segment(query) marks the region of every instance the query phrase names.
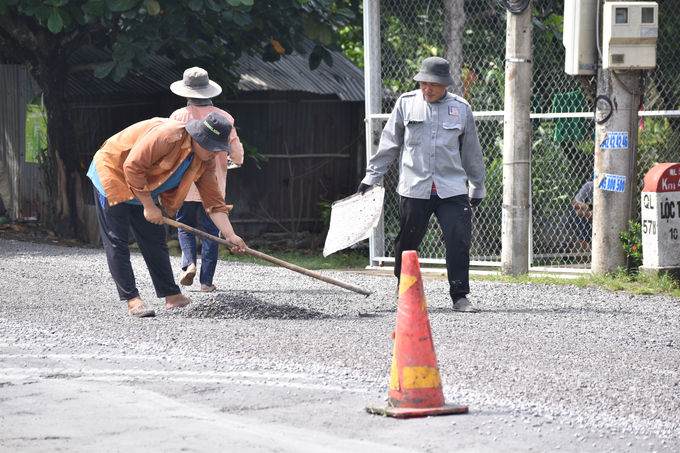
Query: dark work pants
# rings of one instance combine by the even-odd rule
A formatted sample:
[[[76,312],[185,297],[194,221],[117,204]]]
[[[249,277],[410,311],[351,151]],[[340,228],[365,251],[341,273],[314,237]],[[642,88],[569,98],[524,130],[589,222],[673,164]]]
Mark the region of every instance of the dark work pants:
[[[117,288],[120,300],[126,301],[139,296],[130,259],[130,253],[128,245],[128,234],[131,229],[147,266],[154,286],[157,297],[161,298],[182,293],[175,283],[167,245],[167,235],[165,225],[158,225],[148,222],[144,216],[144,206],[125,203],[110,206],[107,199],[103,207],[101,202],[98,190],[94,188],[95,202],[102,240],[105,250],[109,269]]]
[[[401,197],[400,206],[400,231],[395,241],[395,275],[400,279],[402,252],[406,250],[417,250],[426,233],[432,213],[436,215],[441,227],[446,248],[446,263],[451,297],[453,302],[469,293],[469,253],[471,238],[471,224],[472,212],[467,194],[443,199],[433,194],[430,199],[418,199]]]

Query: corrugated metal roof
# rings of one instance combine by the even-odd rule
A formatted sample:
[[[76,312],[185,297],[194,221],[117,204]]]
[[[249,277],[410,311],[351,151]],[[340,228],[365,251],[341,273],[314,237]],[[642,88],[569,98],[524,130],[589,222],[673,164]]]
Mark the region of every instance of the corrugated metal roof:
[[[315,45],[310,41],[306,41],[302,43],[308,55],[301,55],[296,52],[290,55],[283,55],[279,61],[273,63],[263,62],[259,56],[243,55],[233,69],[240,77],[239,88],[244,91],[298,91],[329,95],[335,94],[343,101],[364,101],[364,71],[341,52],[331,52],[334,66],[330,67],[323,63],[313,71],[309,69],[308,56]],[[151,55],[148,60],[149,66],[136,73],[131,73],[116,84],[110,77],[103,79],[95,78],[91,69],[73,73],[69,76],[69,95],[74,97],[108,94],[124,93],[128,95],[147,95],[168,91],[171,83],[181,79],[182,75],[175,66],[174,62],[166,57]],[[81,65],[97,62],[110,61],[109,52],[90,46],[83,46],[69,58],[69,65]]]
[[[169,90],[170,84],[181,78],[173,63],[170,59],[153,55],[148,58],[149,66],[138,73],[130,73],[118,83],[114,82],[110,76],[103,79],[97,79],[94,75],[92,69],[72,73],[69,77],[68,90],[70,96],[83,96],[109,94],[124,93],[128,95],[147,95]],[[93,46],[83,46],[74,53],[69,59],[69,65],[84,65],[93,63],[110,61],[110,53],[105,50],[98,49]]]
[[[290,55],[283,55],[279,61],[273,63],[263,62],[259,56],[244,56],[237,61],[239,65],[233,70],[241,76],[238,86],[245,91],[273,90],[278,91],[301,91],[319,94],[337,94],[341,100],[350,101],[364,101],[364,77],[363,70],[342,53],[332,52],[333,66],[331,67],[323,63],[313,71],[309,69],[308,57],[315,45],[310,41],[306,41],[302,44],[308,55],[301,55],[296,52]]]

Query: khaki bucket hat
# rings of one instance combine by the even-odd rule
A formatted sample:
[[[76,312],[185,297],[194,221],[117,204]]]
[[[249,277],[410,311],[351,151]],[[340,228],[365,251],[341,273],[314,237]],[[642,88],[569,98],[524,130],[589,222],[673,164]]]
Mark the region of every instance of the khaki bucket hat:
[[[170,88],[172,92],[180,96],[188,98],[207,99],[217,96],[222,92],[222,88],[216,83],[210,80],[207,71],[199,67],[193,67],[184,71],[183,80],[178,81],[171,84]]]
[[[414,77],[414,80],[424,82],[440,83],[449,86],[454,85],[454,80],[450,73],[450,65],[448,61],[439,57],[431,57],[424,60],[422,63],[420,72]]]

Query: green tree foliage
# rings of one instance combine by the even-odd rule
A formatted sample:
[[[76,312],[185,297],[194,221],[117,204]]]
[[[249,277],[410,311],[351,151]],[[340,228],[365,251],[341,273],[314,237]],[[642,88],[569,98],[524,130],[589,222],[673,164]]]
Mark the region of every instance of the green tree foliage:
[[[308,37],[317,44],[309,57],[310,68],[314,69],[322,63],[333,65],[330,50],[341,50],[336,38],[337,32],[355,20],[360,0],[166,0],[0,0],[0,46],[2,53],[15,59],[27,67],[42,90],[47,111],[49,147],[42,171],[48,206],[48,220],[59,233],[83,237],[82,209],[81,164],[78,160],[76,134],[67,103],[66,89],[68,73],[74,70],[92,70],[100,78],[110,76],[116,81],[148,65],[148,54],[167,55],[180,67],[199,65],[209,70],[213,79],[234,83],[238,80],[230,69],[243,53],[258,54],[265,61],[275,61],[294,51],[305,53],[299,44]],[[67,59],[79,48],[89,44],[110,50],[111,60],[98,62],[90,67],[68,68]]]
[[[323,61],[332,66],[332,58],[327,48],[333,48],[334,33],[356,19],[357,1],[313,0],[275,0],[265,1],[245,0],[207,0],[165,1],[162,6],[157,0],[52,0],[41,2],[33,0],[0,0],[0,11],[3,42],[15,40],[21,45],[31,38],[17,33],[22,29],[37,39],[47,31],[59,36],[64,46],[84,40],[112,50],[112,60],[97,67],[96,76],[103,77],[110,73],[115,80],[119,80],[132,70],[146,66],[148,54],[152,52],[166,54],[178,60],[197,58],[221,60],[220,63],[232,63],[244,52],[260,54],[265,61],[277,61],[281,54],[289,54],[295,50],[304,52],[299,43],[306,38],[316,40],[317,46],[309,58],[311,67],[316,67]],[[13,27],[8,21],[19,22]],[[65,51],[71,54],[74,49],[70,48]]]
[[[364,54],[363,31],[363,8],[361,3],[357,17],[353,24],[349,25],[338,31],[338,41],[343,53],[358,65],[363,68],[364,64]]]

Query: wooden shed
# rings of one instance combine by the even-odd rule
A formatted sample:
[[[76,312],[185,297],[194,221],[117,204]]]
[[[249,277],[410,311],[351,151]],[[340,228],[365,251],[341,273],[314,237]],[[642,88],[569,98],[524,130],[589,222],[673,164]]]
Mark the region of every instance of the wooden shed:
[[[243,56],[235,70],[241,76],[237,91],[212,100],[216,105],[232,114],[240,139],[268,161],[258,161],[246,155],[244,166],[228,171],[227,203],[235,205],[230,217],[237,233],[247,237],[269,232],[318,230],[323,227],[321,203],[334,201],[354,192],[365,168],[363,70],[341,53],[333,52],[333,67],[323,64],[313,72],[309,69],[307,55],[292,54],[275,63],[265,63],[258,57]],[[110,79],[95,79],[91,71],[74,72],[69,79],[69,94],[74,122],[81,133],[82,164],[86,169],[98,148],[107,138],[133,123],[156,116],[167,117],[176,109],[185,105],[185,100],[169,92],[170,83],[181,79],[184,68],[177,68],[168,58],[152,57],[144,71],[129,75],[117,84]],[[24,68],[13,65],[13,71],[23,74],[23,83],[32,91],[16,101],[17,125],[13,125],[13,146],[0,148],[0,157],[5,161],[22,162],[21,114],[25,122],[25,105],[38,91]],[[71,58],[73,67],[107,59],[107,55],[93,47],[84,47]],[[30,202],[16,203],[15,213],[40,210],[40,192],[35,190],[39,171],[32,174]],[[10,91],[16,80],[2,75],[8,70],[0,64],[0,87]],[[26,169],[18,164],[10,166],[12,179],[20,180]],[[0,123],[6,130],[8,119],[13,115],[0,113]],[[19,201],[29,188],[15,184]],[[86,200],[91,198],[90,185],[86,183],[84,187]],[[303,45],[309,53],[313,48],[313,43],[308,42]]]

